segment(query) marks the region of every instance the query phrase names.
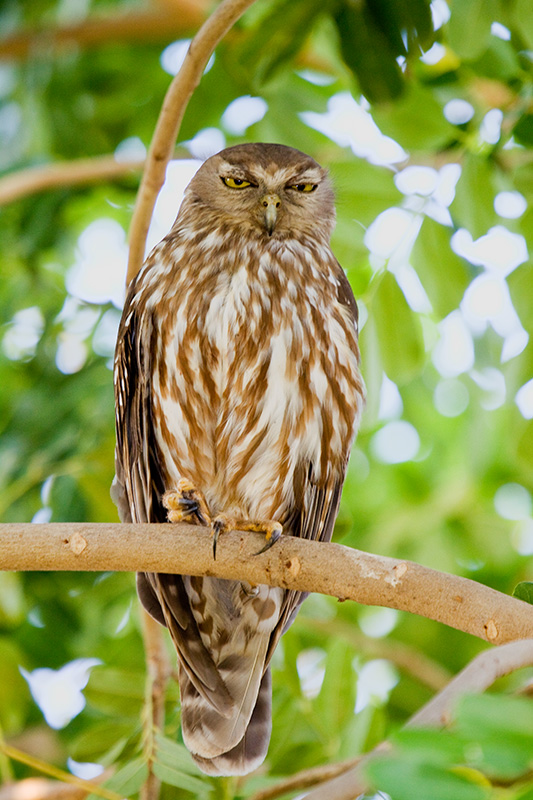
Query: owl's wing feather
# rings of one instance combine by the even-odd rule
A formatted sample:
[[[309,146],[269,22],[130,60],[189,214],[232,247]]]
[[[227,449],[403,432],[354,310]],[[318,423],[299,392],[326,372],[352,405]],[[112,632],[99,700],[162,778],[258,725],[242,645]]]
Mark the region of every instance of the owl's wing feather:
[[[117,505],[121,521],[146,522],[165,522],[166,514],[160,501],[163,490],[163,482],[154,448],[152,421],[150,362],[150,351],[153,326],[148,314],[144,314],[141,321],[138,313],[131,310],[129,314],[124,313],[118,335],[115,362],[116,435],[115,466],[116,473],[111,496]]]
[[[117,438],[115,461],[116,475],[112,489],[112,496],[117,505],[121,521],[146,522],[166,522],[166,512],[161,503],[161,497],[165,490],[156,452],[152,418],[150,364],[150,350],[153,328],[152,322],[145,313],[140,321],[138,312],[125,310],[117,341],[115,360],[115,375]],[[180,575],[138,574],[137,582],[140,598],[147,611],[159,622],[168,627],[184,668],[200,694],[210,701],[214,707],[227,714],[233,703],[210,655],[202,643]]]

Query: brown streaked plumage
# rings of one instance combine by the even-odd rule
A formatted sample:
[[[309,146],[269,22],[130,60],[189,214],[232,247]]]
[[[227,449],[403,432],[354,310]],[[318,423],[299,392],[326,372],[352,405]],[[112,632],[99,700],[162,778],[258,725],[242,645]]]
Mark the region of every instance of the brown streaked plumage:
[[[184,518],[225,527],[251,519],[253,530],[267,522],[288,535],[321,540],[331,539],[350,450],[358,425],[364,397],[357,341],[357,307],[346,276],[330,250],[329,239],[334,223],[333,193],[325,171],[311,157],[291,148],[268,143],[232,146],[206,161],[192,180],[171,232],[152,252],[128,291],[117,343],[115,369],[117,447],[114,495],[122,521],[142,522]],[[280,637],[292,622],[305,595],[296,592],[217,579],[161,574],[139,574],[138,592],[146,609],[168,629],[178,653],[183,738],[198,765],[209,774],[245,774],[259,765],[266,755],[271,730],[270,659]]]

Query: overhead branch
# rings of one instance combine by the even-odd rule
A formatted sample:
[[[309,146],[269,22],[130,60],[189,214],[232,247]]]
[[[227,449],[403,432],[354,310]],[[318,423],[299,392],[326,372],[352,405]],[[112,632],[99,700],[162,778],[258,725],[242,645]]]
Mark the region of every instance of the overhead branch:
[[[170,41],[174,38],[185,35],[197,29],[205,19],[210,4],[209,0],[172,0],[162,8],[116,15],[93,16],[71,25],[43,27],[38,29],[17,31],[0,39],[0,60],[22,59],[31,55],[48,54],[51,49],[76,46],[85,48],[102,45],[107,42],[130,41]]]
[[[113,180],[141,170],[145,162],[144,159],[117,161],[115,157],[111,155],[103,156],[35,166],[14,172],[0,178],[0,206],[4,205],[29,195],[51,189],[95,183],[105,180]]]
[[[20,199],[43,191],[73,186],[79,186],[119,179],[141,171],[145,164],[145,159],[138,159],[118,160],[113,154],[33,166],[10,173],[0,178],[0,207]],[[172,154],[172,158],[190,158],[190,153],[183,148],[176,148]]]
[[[495,644],[533,637],[533,606],[470,580],[429,569],[413,562],[373,555],[334,543],[323,543],[285,536],[264,554],[255,556],[265,539],[260,534],[233,532],[224,534],[217,549],[217,560],[213,560],[211,535],[207,529],[185,524],[104,524],[80,523],[20,524],[0,524],[0,569],[18,571],[28,570],[147,571],[213,576],[330,595],[342,600],[349,599],[360,603],[395,608],[430,618]]]
[[[256,0],[224,0],[202,26],[192,41],[182,66],[167,91],[151,144],[130,228],[130,245],[127,282],[131,282],[142,265],[149,226],[157,196],[163,184],[167,165],[171,155],[188,102],[200,81],[205,68],[217,45],[234,24]]]

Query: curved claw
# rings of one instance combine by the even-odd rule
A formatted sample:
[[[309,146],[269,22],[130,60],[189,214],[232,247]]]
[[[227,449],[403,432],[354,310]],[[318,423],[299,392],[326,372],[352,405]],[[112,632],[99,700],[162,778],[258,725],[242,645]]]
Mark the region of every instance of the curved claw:
[[[206,526],[210,524],[211,520],[208,507],[203,493],[195,488],[193,484],[187,479],[180,479],[175,490],[169,491],[164,494],[162,498],[162,503],[164,507],[168,511],[167,518],[169,522],[181,522],[185,521]]]
[[[213,538],[213,559],[216,560],[216,554],[218,539],[221,532],[228,530],[230,526],[228,520],[222,515],[220,515],[212,521],[211,530]]]
[[[280,538],[282,533],[282,526],[278,523],[279,524],[274,523],[269,529],[266,533],[266,543],[258,552],[253,555],[257,556],[265,552],[271,548]]]

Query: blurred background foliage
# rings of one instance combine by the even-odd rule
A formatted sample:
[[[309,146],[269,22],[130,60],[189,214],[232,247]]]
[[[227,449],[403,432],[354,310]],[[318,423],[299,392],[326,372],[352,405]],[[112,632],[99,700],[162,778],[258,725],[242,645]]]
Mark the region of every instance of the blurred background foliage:
[[[338,198],[338,222],[333,244],[360,301],[363,368],[368,388],[367,412],[352,458],[336,532],[338,542],[460,574],[509,593],[518,581],[533,580],[533,268],[533,7],[529,0],[412,0],[258,0],[219,48],[188,109],[180,135],[180,156],[200,158],[240,141],[276,141],[307,151],[331,170]],[[204,0],[3,0],[0,7],[0,371],[0,519],[4,521],[112,521],[118,518],[109,497],[114,444],[111,360],[122,298],[127,232],[140,173],[127,167],[112,180],[96,180],[10,196],[6,184],[27,168],[91,157],[144,158],[166,88],[189,39],[211,8]],[[115,764],[109,785],[125,796],[137,793],[147,773],[143,757],[144,652],[131,574],[0,574],[0,727],[5,742],[87,777]],[[243,796],[288,774],[329,761],[355,757],[391,733],[484,645],[471,637],[407,614],[340,603],[314,595],[277,651],[274,663],[274,732],[265,771],[243,782],[222,784],[199,775],[180,743],[177,689],[169,686],[165,734],[158,739],[157,771],[166,798]],[[531,700],[491,696],[461,706],[457,727],[449,735],[398,734],[399,760],[376,765],[372,778],[394,798],[533,798]],[[176,213],[185,173],[176,161],[160,223],[162,236]],[[5,782],[32,773],[15,760],[0,757]],[[516,676],[499,687],[508,691],[518,685]]]

